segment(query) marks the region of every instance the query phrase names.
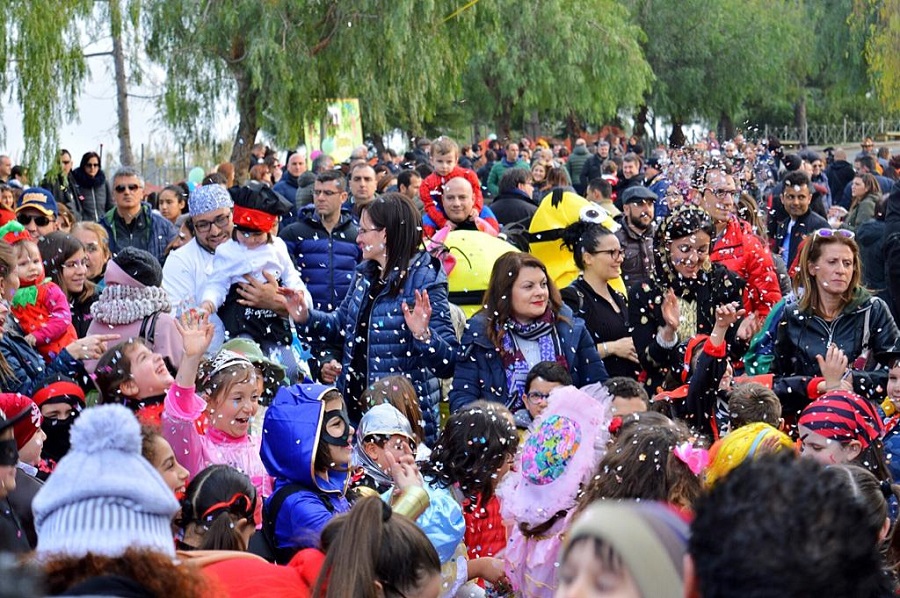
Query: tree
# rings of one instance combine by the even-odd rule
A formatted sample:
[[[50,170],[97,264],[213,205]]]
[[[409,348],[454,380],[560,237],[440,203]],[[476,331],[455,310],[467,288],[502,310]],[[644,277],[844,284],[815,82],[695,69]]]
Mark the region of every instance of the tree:
[[[231,159],[243,173],[249,166],[249,149],[261,129],[278,143],[291,146],[301,140],[304,121],[316,115],[328,100],[344,97],[359,97],[363,120],[369,130],[384,131],[389,125],[415,129],[431,116],[443,97],[453,96],[459,88],[458,76],[465,63],[465,45],[457,42],[468,33],[476,7],[445,21],[445,17],[466,2],[436,2],[432,0],[323,0],[304,2],[293,0],[234,0],[228,3],[214,0],[156,0],[146,12],[149,35],[147,49],[149,56],[166,68],[167,76],[163,105],[164,116],[183,140],[203,140],[223,108],[235,107],[239,118]]]
[[[4,6],[4,18],[0,20],[0,94],[10,93],[22,109],[25,147],[24,163],[33,169],[37,163],[55,163],[58,147],[59,124],[72,118],[77,112],[75,104],[87,71],[81,47],[77,21],[91,14],[92,0],[69,0],[65,2],[46,2],[30,0],[8,0]],[[4,136],[4,131],[0,130],[0,142]]]
[[[556,0],[537,3],[499,0],[480,7],[476,27],[486,41],[486,47],[473,55],[466,72],[466,93],[472,112],[495,120],[497,134],[509,137],[514,114],[524,118],[535,111],[545,120],[570,121],[569,131],[584,122],[600,122],[616,114],[619,108],[637,106],[654,77],[639,45],[642,38],[641,31],[629,21],[627,12],[612,0]]]
[[[682,125],[696,118],[731,121],[746,102],[768,95],[787,95],[791,71],[803,66],[797,58],[807,51],[809,40],[798,4],[792,0],[720,0],[714,3],[703,0],[628,0],[627,4],[635,21],[646,33],[645,54],[658,79],[645,100],[655,113],[669,115],[673,128],[670,143],[683,144]]]
[[[900,113],[900,0],[854,0],[853,22],[855,29],[863,34],[865,41],[865,56],[867,61],[869,78],[879,100],[887,111],[893,113]]]
[[[141,69],[139,65],[140,45],[132,40],[138,37],[137,33],[142,5],[142,0],[126,0],[123,6],[123,0],[105,0],[96,2],[99,10],[95,16],[93,26],[100,30],[108,30],[111,41],[111,50],[104,52],[97,52],[86,55],[86,57],[97,57],[108,56],[112,58],[114,79],[116,87],[117,131],[119,142],[119,162],[123,165],[131,166],[135,163],[131,142],[128,91],[129,78],[125,62],[130,62],[133,78],[140,81]]]

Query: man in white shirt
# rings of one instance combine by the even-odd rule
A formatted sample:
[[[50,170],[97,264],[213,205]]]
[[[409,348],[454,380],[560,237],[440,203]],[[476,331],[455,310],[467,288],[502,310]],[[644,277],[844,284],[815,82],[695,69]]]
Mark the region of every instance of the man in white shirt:
[[[215,250],[220,245],[231,238],[234,224],[232,219],[233,201],[223,185],[210,184],[199,187],[191,193],[188,204],[194,230],[194,238],[189,242],[169,255],[163,269],[163,287],[168,293],[178,312],[192,308],[198,308],[204,287],[211,272]],[[247,284],[242,286],[239,292],[248,305],[271,310],[288,315],[283,298],[277,294],[277,282],[267,273],[267,282],[262,283],[249,276]],[[215,335],[209,351],[214,352],[224,341],[224,327],[219,317],[213,313],[209,319],[215,326]]]

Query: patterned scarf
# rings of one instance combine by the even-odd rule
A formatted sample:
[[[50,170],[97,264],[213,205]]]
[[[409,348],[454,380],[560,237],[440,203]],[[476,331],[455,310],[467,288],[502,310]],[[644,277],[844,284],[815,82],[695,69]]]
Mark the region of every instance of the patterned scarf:
[[[91,313],[96,319],[105,324],[112,325],[128,324],[161,311],[167,313],[171,311],[171,305],[168,295],[165,290],[159,287],[132,287],[121,285],[109,285],[103,291],[98,299],[91,307]]]
[[[507,407],[513,410],[524,408],[522,399],[525,388],[525,381],[530,370],[530,366],[519,346],[517,340],[538,341],[541,361],[557,362],[568,370],[568,364],[555,327],[556,315],[548,308],[540,318],[529,324],[523,324],[511,317],[504,325],[505,333],[502,338],[500,353],[507,381],[508,397]]]

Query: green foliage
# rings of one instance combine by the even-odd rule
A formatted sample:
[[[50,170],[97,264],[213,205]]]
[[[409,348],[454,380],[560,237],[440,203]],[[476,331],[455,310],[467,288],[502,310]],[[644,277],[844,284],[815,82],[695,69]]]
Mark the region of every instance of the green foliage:
[[[366,128],[381,132],[392,126],[416,128],[431,117],[446,96],[452,97],[458,89],[458,75],[464,63],[452,50],[461,47],[455,42],[472,20],[472,11],[464,11],[446,23],[443,19],[464,3],[432,0],[319,0],[304,2],[293,0],[236,0],[230,3],[211,0],[156,0],[147,10],[148,54],[168,70],[163,104],[165,117],[183,139],[198,139],[211,128],[222,106],[237,107],[241,118],[238,144],[251,144],[258,129],[268,132],[278,144],[291,145],[301,140],[304,120],[320,116],[326,100],[344,97],[359,97]]]
[[[678,0],[627,0],[627,4],[635,21],[646,34],[645,53],[658,80],[646,102],[659,114],[669,115],[674,122],[686,122],[696,118],[715,120],[721,115],[736,115],[744,104],[775,97],[797,96],[796,79],[805,76],[805,57],[812,43],[811,32],[805,24],[800,4],[792,0]]]
[[[22,110],[25,151],[24,162],[34,172],[36,163],[51,163],[56,154],[59,123],[76,115],[75,103],[86,75],[86,64],[81,50],[77,19],[88,15],[93,4],[92,0],[68,0],[64,2],[49,2],[30,0],[8,0],[4,6],[4,15],[0,22],[0,95],[10,93]],[[0,130],[0,142],[4,137],[4,132]]]
[[[490,3],[479,3],[476,26],[486,46],[472,55],[465,76],[465,95],[472,113],[487,119],[495,119],[500,133],[506,134],[514,111],[521,115],[537,110],[543,119],[560,121],[574,115],[582,121],[601,122],[615,115],[619,109],[638,105],[654,77],[638,43],[644,38],[639,28],[630,22],[626,11],[614,0],[559,0],[543,2],[518,2],[511,0],[497,0]]]
[[[854,13],[851,19],[855,31],[865,40],[865,57],[867,61],[869,78],[883,109],[891,113],[900,113],[900,0],[854,0]]]

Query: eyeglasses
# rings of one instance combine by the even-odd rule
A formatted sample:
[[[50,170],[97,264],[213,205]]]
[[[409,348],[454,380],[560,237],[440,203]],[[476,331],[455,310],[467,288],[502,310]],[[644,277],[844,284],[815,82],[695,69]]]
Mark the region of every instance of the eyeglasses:
[[[379,231],[384,230],[384,227],[381,227],[365,228],[361,226],[359,227],[358,228],[358,234],[367,234],[371,232]]]
[[[141,188],[139,184],[132,183],[127,185],[116,185],[114,190],[118,193],[125,193],[126,188],[132,192],[136,191]]]
[[[714,195],[718,199],[724,199],[727,197],[733,198],[737,192],[735,190],[706,188],[706,190]]]
[[[22,226],[27,226],[33,222],[39,227],[48,226],[52,221],[50,218],[44,215],[33,215],[21,214],[17,216],[17,220]]]
[[[814,235],[815,237],[826,238],[841,237],[849,239],[854,239],[856,235],[852,231],[844,229],[837,229],[823,228],[815,231]]]
[[[62,267],[69,269],[82,267],[87,268],[87,259],[82,259],[80,260],[73,260],[62,264]]]
[[[535,403],[540,402],[546,402],[550,396],[549,393],[544,393],[536,391],[531,391],[525,395],[528,401]]]
[[[338,191],[318,189],[313,191],[313,196],[320,196],[331,197],[339,194],[340,192]]]
[[[87,163],[86,166],[86,168],[99,168],[101,164],[97,163]]]
[[[618,259],[625,254],[622,249],[610,249],[608,250],[600,250],[589,252],[594,255],[599,254],[606,254],[610,256],[614,260]]]
[[[206,233],[210,231],[213,225],[220,229],[226,228],[230,222],[231,214],[221,215],[211,221],[194,221],[194,227],[197,232]]]

